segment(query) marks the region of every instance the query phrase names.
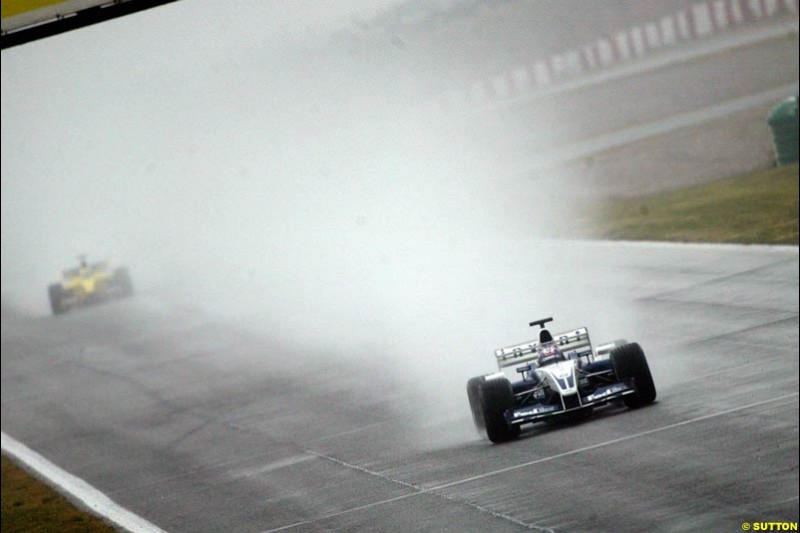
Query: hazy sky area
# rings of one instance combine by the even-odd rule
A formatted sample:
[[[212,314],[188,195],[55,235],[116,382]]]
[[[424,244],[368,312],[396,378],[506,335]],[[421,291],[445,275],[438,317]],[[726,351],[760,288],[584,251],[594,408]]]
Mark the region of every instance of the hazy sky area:
[[[327,48],[326,35],[372,15],[391,2],[283,3],[245,2],[230,11],[217,2],[191,0],[177,3],[2,51],[2,289],[5,300],[37,314],[47,313],[46,286],[81,253],[129,266],[139,291],[182,296],[234,314],[266,316],[280,323],[274,334],[302,331],[310,319],[318,332],[340,332],[344,324],[354,327],[353,336],[369,340],[399,312],[414,321],[415,297],[445,301],[451,297],[430,292],[459,278],[454,267],[470,275],[456,253],[466,240],[488,235],[497,220],[491,159],[498,154],[475,148],[457,129],[392,85],[392,75]],[[377,321],[374,329],[362,327],[367,321]]]
[[[370,9],[347,8],[348,3],[306,9],[254,2],[239,6],[236,11],[221,11],[217,2],[181,2],[3,52],[2,86],[3,94],[3,284],[36,268],[51,269],[82,250],[97,255],[104,248],[137,245],[136,252],[147,252],[149,239],[168,238],[170,231],[199,233],[221,216],[236,226],[236,217],[253,215],[283,220],[328,197],[346,192],[332,181],[341,178],[328,171],[327,181],[311,179],[315,187],[306,187],[309,174],[336,167],[331,157],[358,159],[359,166],[375,159],[358,153],[359,143],[348,140],[341,126],[325,129],[349,103],[334,92],[349,79],[332,61],[318,58],[318,49],[298,50]],[[310,194],[305,203],[276,202],[276,198],[298,188]],[[361,116],[348,117],[348,130],[353,126],[382,127],[378,120],[354,124]],[[33,249],[48,250],[49,263]],[[143,231],[150,223],[159,229],[155,233]]]

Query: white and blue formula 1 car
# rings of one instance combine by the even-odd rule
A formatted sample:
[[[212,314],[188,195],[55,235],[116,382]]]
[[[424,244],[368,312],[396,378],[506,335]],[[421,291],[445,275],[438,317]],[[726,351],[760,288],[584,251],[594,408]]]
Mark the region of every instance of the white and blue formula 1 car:
[[[645,355],[639,344],[620,340],[600,345],[593,349],[587,328],[580,328],[553,336],[545,326],[552,318],[531,322],[530,326],[540,326],[538,341],[531,341],[494,351],[500,372],[470,379],[466,387],[475,424],[479,431],[485,431],[490,441],[497,443],[511,440],[519,436],[521,425],[541,421],[550,422],[583,417],[591,413],[593,408],[618,399],[630,408],[637,408],[653,402],[656,398],[656,390]]]

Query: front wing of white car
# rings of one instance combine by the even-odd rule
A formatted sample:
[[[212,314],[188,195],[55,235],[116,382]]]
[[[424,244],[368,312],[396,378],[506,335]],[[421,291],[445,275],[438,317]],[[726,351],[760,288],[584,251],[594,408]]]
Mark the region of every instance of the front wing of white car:
[[[587,408],[601,405],[610,401],[635,392],[634,386],[625,382],[619,382],[596,388],[594,392],[586,395],[574,394],[559,396],[561,402],[547,404],[537,403],[507,410],[506,415],[507,423],[517,425],[540,421],[547,418],[567,413],[576,412]]]

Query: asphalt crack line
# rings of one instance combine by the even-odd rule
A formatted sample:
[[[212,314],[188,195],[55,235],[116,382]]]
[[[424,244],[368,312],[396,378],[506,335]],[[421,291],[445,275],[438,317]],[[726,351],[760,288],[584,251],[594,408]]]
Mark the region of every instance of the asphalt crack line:
[[[378,472],[356,465],[349,463],[331,456],[310,450],[306,450],[308,453],[329,461],[341,466],[361,472],[410,489],[416,492],[404,496],[410,497],[420,493],[424,493],[430,490],[417,485],[399,480]],[[437,493],[432,494],[455,503],[466,505],[479,511],[488,514],[497,518],[509,521],[526,529],[548,533],[554,533],[550,529],[525,523],[508,515],[495,511],[466,500],[460,499],[450,495]]]
[[[311,451],[307,452],[335,462],[340,465],[366,473],[411,489],[415,492],[323,515],[306,520],[267,530],[261,533],[272,533],[291,529],[316,522],[403,500],[416,496],[433,494],[448,500],[458,502],[530,529],[542,531],[552,531],[547,529],[525,523],[506,515],[482,507],[476,504],[437,492],[439,491],[534,465],[552,461],[662,432],[687,425],[786,400],[792,398],[797,398],[800,394],[795,392],[706,415],[701,416],[649,430],[542,458],[488,472],[451,482],[427,488],[394,479],[380,473]]]
[[[641,297],[635,300],[640,301],[655,300],[674,301],[663,299],[663,297],[672,294],[687,291],[691,289],[696,289],[704,286],[722,281],[733,279],[738,277],[756,273],[760,271],[793,262],[797,262],[797,258],[791,257],[786,259],[782,259],[752,268],[747,269],[740,271],[715,277],[677,289],[671,289],[667,291],[656,293]]]
[[[710,342],[715,342],[720,340],[724,340],[735,335],[787,322],[797,321],[800,316],[796,313],[791,316],[768,321],[763,323],[745,327],[734,331],[702,339],[673,344],[671,347],[688,347],[700,345]]]

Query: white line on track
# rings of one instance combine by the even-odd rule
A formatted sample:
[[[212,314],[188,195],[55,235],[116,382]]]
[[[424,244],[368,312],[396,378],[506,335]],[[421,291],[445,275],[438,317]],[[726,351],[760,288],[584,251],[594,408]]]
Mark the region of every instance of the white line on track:
[[[468,502],[447,495],[436,493],[442,490],[516,470],[578,454],[639,438],[695,423],[798,397],[800,393],[790,393],[781,396],[682,421],[634,434],[530,461],[428,488],[424,488],[398,481],[402,485],[413,488],[415,492],[332,513],[321,515],[317,517],[268,530],[262,533],[272,533],[291,529],[316,522],[399,501],[424,494],[435,495],[465,504],[472,505]],[[499,514],[487,509],[479,508],[504,519],[509,519],[520,525],[533,529],[545,529],[520,522],[508,516]],[[346,465],[367,473],[373,474],[371,471],[355,465]],[[384,475],[373,473],[377,475],[385,479]]]
[[[42,456],[8,435],[4,432],[0,432],[2,451],[12,456],[63,492],[80,502],[93,513],[101,516],[127,531],[138,533],[164,533],[164,531],[143,518],[120,506],[103,493],[93,487],[81,479],[65,471]]]
[[[377,422],[370,424],[353,429],[346,430],[331,434],[320,436],[313,439],[316,442],[320,442],[332,439],[335,439],[343,436],[347,436],[374,428],[383,424],[383,422]]]

